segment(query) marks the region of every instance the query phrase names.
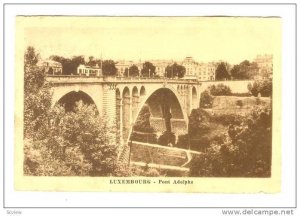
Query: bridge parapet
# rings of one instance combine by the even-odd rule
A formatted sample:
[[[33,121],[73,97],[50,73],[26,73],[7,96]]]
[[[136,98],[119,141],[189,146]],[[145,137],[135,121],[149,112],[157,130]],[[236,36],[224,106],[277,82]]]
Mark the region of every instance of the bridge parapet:
[[[97,82],[102,83],[107,83],[111,82],[118,83],[164,83],[169,84],[167,83],[178,84],[191,84],[196,85],[201,83],[200,81],[194,80],[174,79],[159,77],[155,78],[139,77],[91,77],[87,76],[71,75],[50,75],[52,76],[47,76],[47,81],[55,83],[93,83]]]

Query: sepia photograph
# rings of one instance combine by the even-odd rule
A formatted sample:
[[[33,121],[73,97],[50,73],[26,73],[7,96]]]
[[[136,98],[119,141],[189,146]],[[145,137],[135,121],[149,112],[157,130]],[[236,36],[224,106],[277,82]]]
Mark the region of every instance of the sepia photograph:
[[[274,97],[273,86],[273,73],[281,74],[279,67],[281,28],[281,17],[105,17],[97,16],[85,17],[67,16],[17,16],[16,21],[16,30],[23,37],[17,37],[18,48],[23,54],[19,59],[24,64],[16,73],[23,77],[20,94],[19,112],[20,122],[16,127],[22,130],[20,135],[22,142],[15,145],[23,153],[17,158],[22,164],[21,172],[24,177],[60,177],[81,179],[85,177],[105,179],[111,187],[122,184],[167,187],[167,191],[171,192],[174,185],[191,185],[191,188],[184,188],[180,191],[197,192],[203,189],[195,187],[197,181],[204,178],[217,179],[269,179],[274,175],[273,170],[280,167],[274,167],[272,150],[273,146],[274,119],[272,113],[274,100],[279,102],[280,98]]]

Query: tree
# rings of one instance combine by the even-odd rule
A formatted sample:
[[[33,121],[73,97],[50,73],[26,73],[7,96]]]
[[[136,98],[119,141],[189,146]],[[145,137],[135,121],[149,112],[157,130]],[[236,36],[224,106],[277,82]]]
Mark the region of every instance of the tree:
[[[129,69],[129,76],[134,77],[139,76],[139,70],[137,66],[136,65],[132,65]]]
[[[222,63],[218,64],[216,71],[216,80],[225,80],[230,78],[230,76],[227,69],[226,64],[225,62],[220,62]]]
[[[156,73],[155,71],[156,67],[150,62],[145,62],[143,65],[142,69],[141,70],[141,75],[144,77],[153,77]]]
[[[189,117],[188,134],[193,137],[196,136],[200,136],[206,132],[209,128],[209,123],[210,117],[208,113],[202,109],[198,108],[200,109],[193,109]]]
[[[184,76],[186,72],[186,68],[184,66],[180,65],[177,64],[177,63],[173,63],[175,64],[166,67],[165,72],[165,76],[169,78],[173,78],[175,77],[180,78],[184,77]]]
[[[112,60],[105,60],[104,62],[103,60],[102,67],[102,72],[104,76],[116,76],[117,72],[117,67],[116,69],[115,62]]]
[[[178,137],[178,139],[177,146],[183,148],[187,148],[198,151],[205,151],[205,150],[209,145],[211,141],[209,137],[207,136],[212,129],[210,126],[211,122],[210,121],[210,117],[209,113],[208,113],[202,109],[193,109],[189,117],[188,132],[188,134],[182,135]]]
[[[203,108],[211,108],[212,106],[213,101],[213,97],[210,93],[210,91],[206,90],[202,92],[200,98],[200,107]]]
[[[247,87],[248,87],[248,89],[251,93],[253,96],[257,97],[260,92],[261,96],[266,97],[272,96],[272,80],[268,79],[264,79],[266,80],[256,80],[253,84],[253,86],[250,82]]]
[[[231,124],[228,128],[228,132],[222,144],[214,144],[209,147],[206,153],[201,156],[201,157],[194,160],[191,167],[191,176],[208,176],[231,177],[269,177],[271,174],[272,140],[272,112],[270,108],[264,107],[266,108],[254,108],[251,114],[244,118],[240,124]]]
[[[255,62],[251,63],[247,60],[245,60],[236,66],[235,64],[231,71],[231,75],[233,79],[237,79],[241,80],[248,79],[253,79],[258,73],[258,67],[256,63]]]
[[[73,56],[71,59],[60,56],[55,55],[51,55],[53,56],[50,56],[50,59],[61,63],[62,65],[62,70],[63,68],[62,74],[66,75],[77,74],[77,69],[80,64],[85,64],[85,61],[84,56]]]
[[[32,138],[36,136],[41,129],[45,126],[46,122],[46,118],[51,106],[51,100],[52,94],[50,90],[51,86],[46,80],[45,72],[38,67],[36,65],[39,54],[35,50],[33,47],[28,47],[24,55],[24,102],[24,134],[26,138]]]
[[[57,106],[48,114],[48,122],[50,122],[46,128],[47,132],[45,136],[34,142],[34,145],[30,145],[25,148],[29,150],[25,156],[25,170],[31,175],[49,175],[60,176],[64,175],[71,176],[69,175],[83,176],[87,175],[94,176],[101,176],[114,175],[117,168],[117,144],[113,142],[114,130],[108,127],[106,121],[100,117],[94,105],[85,105],[80,100],[76,105],[73,112],[65,112],[63,107]],[[37,152],[33,154],[29,152]]]
[[[36,51],[34,47],[30,46],[28,46],[25,52],[24,57],[24,64],[25,68],[27,66],[32,66],[36,65],[39,59],[39,55]]]
[[[97,64],[97,60],[92,56],[89,56],[89,60],[86,64],[86,65],[91,66],[91,67],[96,65]]]

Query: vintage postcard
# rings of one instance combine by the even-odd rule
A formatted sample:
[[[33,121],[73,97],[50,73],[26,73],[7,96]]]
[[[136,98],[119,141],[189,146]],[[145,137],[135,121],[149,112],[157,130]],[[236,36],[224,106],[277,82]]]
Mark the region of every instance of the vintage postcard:
[[[281,17],[122,17],[18,16],[16,20],[15,107],[15,189],[29,191],[82,191],[161,192],[268,193],[280,192],[281,185],[281,125]]]

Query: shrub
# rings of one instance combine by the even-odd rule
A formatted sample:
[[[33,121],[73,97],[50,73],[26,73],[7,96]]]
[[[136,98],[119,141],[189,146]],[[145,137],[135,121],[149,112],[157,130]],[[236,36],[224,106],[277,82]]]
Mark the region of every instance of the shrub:
[[[243,104],[242,100],[237,100],[236,103],[236,105],[240,107],[240,109],[243,105]]]
[[[231,94],[231,89],[227,86],[221,83],[221,84],[216,85],[218,86],[213,85],[209,87],[211,95],[216,96],[232,95]]]
[[[256,80],[253,84],[253,85],[249,83],[248,85],[248,89],[251,93],[253,96],[257,97],[259,94],[259,92],[262,97],[267,97],[272,96],[272,80],[268,79],[264,79],[266,80]]]
[[[158,142],[160,145],[167,146],[170,144],[172,144],[174,147],[176,138],[174,133],[172,132],[166,131],[158,138]]]
[[[191,169],[190,176],[205,176],[228,177],[269,177],[271,174],[272,139],[272,112],[270,108],[253,108],[252,113],[247,116],[248,117],[243,119],[241,124],[237,125],[233,124],[229,126],[227,135],[223,142],[210,145],[206,152],[199,157],[194,158],[191,164],[190,171]]]
[[[200,107],[203,108],[212,108],[213,98],[209,92],[210,91],[205,90],[205,91],[201,93],[200,100]]]
[[[226,126],[232,124],[240,124],[243,120],[244,117],[241,116],[236,114],[223,114],[219,115],[215,115],[211,117],[214,122],[222,124]]]
[[[180,135],[178,136],[178,140],[176,144],[176,147],[185,149],[189,149],[189,135],[187,134],[183,134],[185,135]]]
[[[189,135],[192,136],[198,135],[206,133],[209,129],[210,117],[209,113],[202,109],[193,109],[189,117],[189,121],[188,130]]]
[[[231,93],[230,97],[231,96],[244,97],[248,97],[252,96],[252,94],[248,92],[246,93]]]

